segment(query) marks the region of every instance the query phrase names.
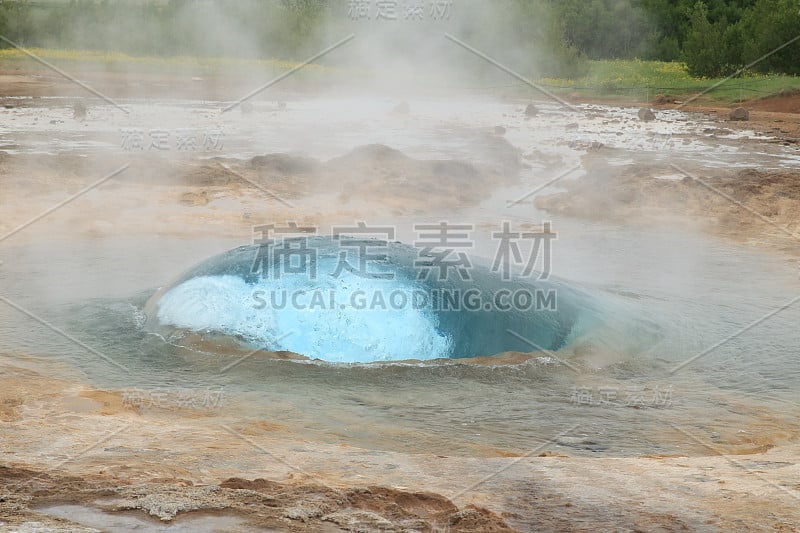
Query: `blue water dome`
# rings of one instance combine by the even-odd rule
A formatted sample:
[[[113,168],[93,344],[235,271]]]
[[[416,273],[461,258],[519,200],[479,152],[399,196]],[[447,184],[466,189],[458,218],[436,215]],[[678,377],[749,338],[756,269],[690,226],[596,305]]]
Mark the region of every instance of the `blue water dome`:
[[[556,352],[600,323],[604,312],[590,295],[558,280],[505,279],[485,266],[469,264],[469,268],[441,268],[433,262],[421,263],[419,249],[397,242],[360,240],[361,245],[344,247],[339,239],[328,237],[304,237],[298,240],[243,246],[205,260],[156,293],[145,306],[149,331],[174,339],[185,333],[228,337],[244,349],[259,349],[269,352],[289,352],[313,359],[341,363],[445,359],[495,355],[504,352]]]

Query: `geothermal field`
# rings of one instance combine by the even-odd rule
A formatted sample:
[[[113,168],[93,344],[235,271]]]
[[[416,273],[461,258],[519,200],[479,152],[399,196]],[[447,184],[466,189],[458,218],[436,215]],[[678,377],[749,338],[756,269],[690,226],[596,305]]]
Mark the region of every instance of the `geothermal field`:
[[[0,531],[38,532],[387,531],[797,531],[800,527],[800,146],[800,92],[790,91],[729,101],[694,92],[670,97],[650,89],[613,95],[547,88],[514,62],[524,54],[495,55],[460,38],[464,18],[479,16],[455,2],[449,26],[433,10],[409,38],[347,12],[348,33],[325,32],[322,46],[291,62],[108,59],[63,54],[6,43],[17,57],[0,61]]]

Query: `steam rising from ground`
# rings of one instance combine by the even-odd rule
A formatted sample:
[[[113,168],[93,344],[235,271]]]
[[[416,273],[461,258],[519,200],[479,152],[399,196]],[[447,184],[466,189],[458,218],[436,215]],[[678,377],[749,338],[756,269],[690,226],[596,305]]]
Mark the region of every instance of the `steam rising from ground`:
[[[256,87],[289,67],[251,63],[211,63],[203,58],[273,59],[299,61],[315,55],[351,34],[356,38],[314,62],[339,70],[336,81],[352,90],[368,87],[399,92],[447,90],[486,86],[500,86],[518,82],[444,36],[450,34],[523,75],[535,78],[544,75],[563,74],[575,66],[577,55],[567,40],[568,33],[558,19],[550,2],[519,0],[440,0],[397,2],[300,0],[219,2],[206,1],[151,2],[138,6],[122,2],[31,8],[28,13],[29,20],[9,29],[9,36],[23,45],[122,52],[130,55],[163,57],[180,56],[197,58],[180,66],[190,76],[201,77],[213,72],[237,71]],[[142,72],[142,62],[85,65],[73,64],[66,69],[75,76],[83,69],[134,74]],[[51,27],[64,11],[71,23],[54,31],[52,35],[26,35],[24,27]],[[615,8],[621,13],[627,12],[618,2]],[[329,86],[333,76],[327,76],[324,83]],[[300,78],[315,69],[309,66]]]

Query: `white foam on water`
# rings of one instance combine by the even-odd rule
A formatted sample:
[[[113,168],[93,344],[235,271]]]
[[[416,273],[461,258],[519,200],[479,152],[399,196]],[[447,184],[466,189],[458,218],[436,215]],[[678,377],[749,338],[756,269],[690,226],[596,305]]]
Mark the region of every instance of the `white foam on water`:
[[[396,291],[410,293],[417,288],[410,282],[377,280],[344,274],[338,277],[322,276],[312,284],[305,276],[285,275],[277,279],[263,279],[251,285],[238,276],[227,275],[194,277],[170,289],[159,300],[157,318],[161,324],[197,331],[214,331],[245,338],[255,346],[275,351],[284,350],[331,362],[364,362],[415,359],[422,360],[449,357],[453,340],[437,331],[438,321],[434,312],[411,305],[369,305],[374,294],[387,295]]]

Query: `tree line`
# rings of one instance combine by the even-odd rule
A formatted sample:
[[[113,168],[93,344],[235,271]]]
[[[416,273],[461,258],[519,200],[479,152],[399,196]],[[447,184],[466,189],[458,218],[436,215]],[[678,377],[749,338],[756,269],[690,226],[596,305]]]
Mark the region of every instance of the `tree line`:
[[[796,0],[637,0],[562,0],[557,8],[566,19],[565,43],[591,58],[633,58],[685,61],[691,75],[709,77],[727,75],[746,67],[757,72],[800,74],[800,3]]]

